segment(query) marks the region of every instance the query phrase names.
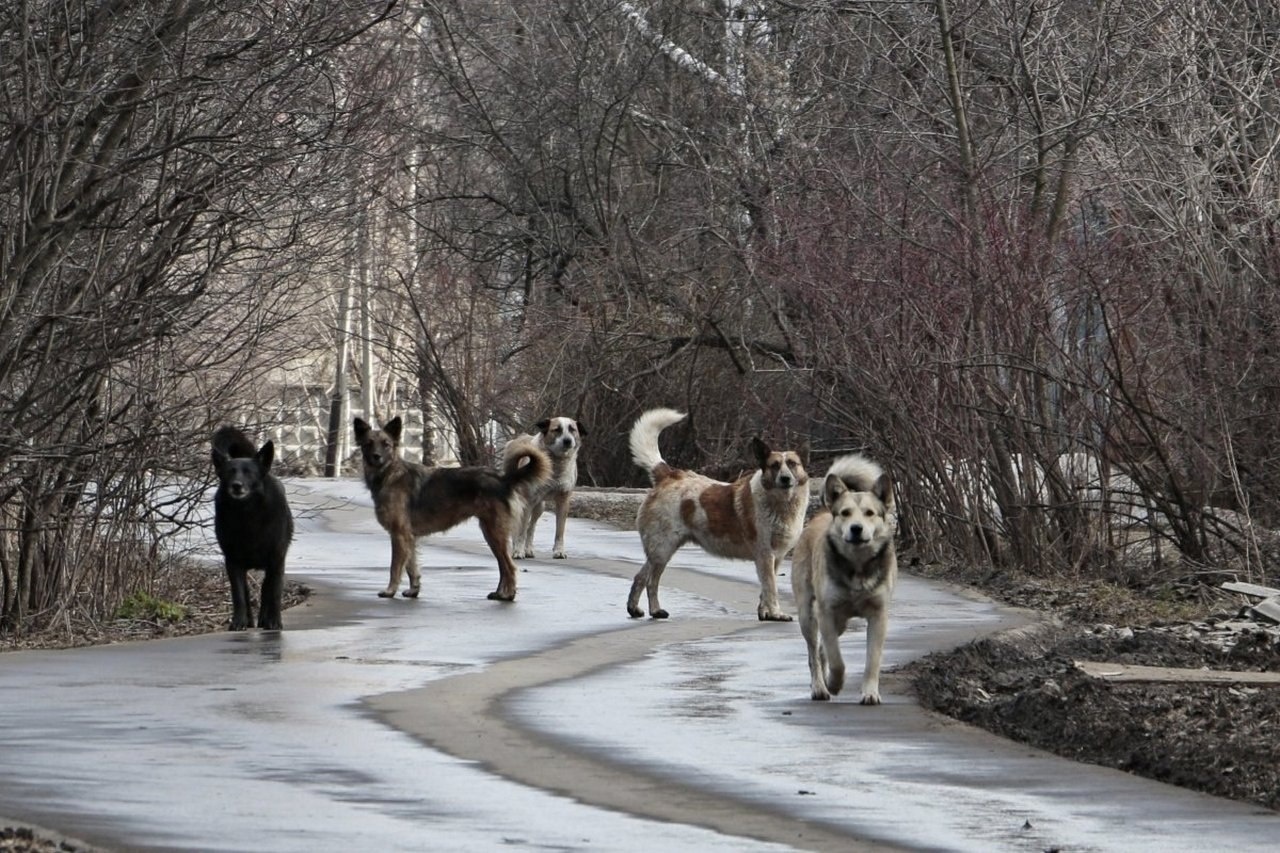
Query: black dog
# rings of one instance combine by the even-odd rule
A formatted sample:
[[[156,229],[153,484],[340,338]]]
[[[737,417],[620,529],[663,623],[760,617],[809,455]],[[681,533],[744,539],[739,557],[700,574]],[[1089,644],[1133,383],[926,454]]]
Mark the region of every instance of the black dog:
[[[253,624],[246,573],[253,568],[264,570],[257,628],[277,630],[282,629],[281,608],[286,553],[293,536],[293,521],[282,483],[269,472],[274,453],[273,442],[267,441],[259,451],[238,428],[223,425],[212,438],[212,460],[220,482],[214,498],[216,539],[223,553],[231,590],[233,610],[229,628],[234,631],[243,630]]]

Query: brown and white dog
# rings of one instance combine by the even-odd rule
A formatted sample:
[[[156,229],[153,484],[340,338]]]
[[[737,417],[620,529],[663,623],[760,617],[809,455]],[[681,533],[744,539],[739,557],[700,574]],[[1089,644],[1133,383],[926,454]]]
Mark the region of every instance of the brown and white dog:
[[[537,432],[532,435],[515,437],[505,445],[503,455],[504,466],[513,454],[522,453],[522,442],[531,441],[545,450],[551,461],[551,478],[540,484],[527,483],[521,490],[522,505],[515,515],[511,550],[514,558],[531,558],[535,556],[533,540],[536,525],[548,501],[552,504],[555,514],[555,535],[552,556],[557,559],[566,559],[565,531],[571,497],[577,481],[577,456],[582,438],[589,433],[583,425],[571,417],[558,416],[541,420],[536,424]]]
[[[510,601],[516,597],[516,568],[508,549],[512,525],[513,504],[519,503],[515,491],[524,485],[545,482],[552,468],[545,452],[528,440],[500,472],[484,467],[429,467],[400,458],[401,418],[395,417],[378,430],[360,418],[354,418],[355,437],[362,453],[364,480],[373,498],[377,520],[390,536],[392,552],[389,583],[379,597],[395,597],[404,571],[408,573],[410,587],[403,592],[404,597],[417,598],[421,584],[416,555],[416,537],[447,530],[469,518],[476,517],[485,540],[498,563],[499,583],[488,599]]]
[[[893,484],[878,464],[856,453],[836,459],[823,483],[824,510],[808,523],[795,548],[791,576],[801,629],[807,645],[812,700],[828,700],[843,689],[845,667],[838,641],[853,616],[867,620],[866,657],[862,686],[861,705],[880,705],[879,673],[888,620],[888,610],[897,575],[895,544],[896,512]]]
[[[684,419],[685,414],[661,407],[643,413],[631,430],[630,447],[635,464],[649,472],[653,484],[638,513],[637,525],[647,560],[633,581],[627,604],[628,615],[638,618],[645,615],[638,602],[642,590],[647,591],[649,614],[652,618],[667,618],[669,613],[660,606],[658,592],[662,571],[680,546],[692,540],[710,553],[723,557],[754,560],[761,588],[757,617],[761,620],[791,621],[778,604],[776,581],[777,568],[802,531],[808,500],[808,476],[796,451],[774,451],[757,437],[751,443],[759,468],[728,484],[668,465],[659,454],[658,437],[661,430]]]

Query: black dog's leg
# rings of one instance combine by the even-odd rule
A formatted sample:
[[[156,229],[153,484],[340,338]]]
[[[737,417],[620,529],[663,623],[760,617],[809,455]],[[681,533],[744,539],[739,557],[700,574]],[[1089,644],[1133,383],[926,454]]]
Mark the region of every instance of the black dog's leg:
[[[247,571],[243,566],[235,565],[228,561],[226,569],[231,590],[232,604],[232,615],[230,623],[230,630],[235,631],[244,630],[251,625],[252,619],[247,578]]]
[[[282,599],[284,568],[282,560],[268,566],[265,570],[261,590],[261,598],[259,609],[258,627],[261,629],[282,630]]]

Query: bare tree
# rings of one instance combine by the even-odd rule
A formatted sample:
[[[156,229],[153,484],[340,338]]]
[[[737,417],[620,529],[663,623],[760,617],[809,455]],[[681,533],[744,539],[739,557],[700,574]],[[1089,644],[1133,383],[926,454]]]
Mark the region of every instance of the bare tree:
[[[149,538],[182,516],[181,505],[195,494],[171,474],[205,476],[208,428],[232,409],[233,394],[252,384],[293,341],[285,331],[316,300],[302,284],[334,256],[332,167],[356,111],[336,100],[332,85],[335,54],[388,15],[393,4],[213,2],[195,0],[49,3],[30,0],[0,13],[0,321],[0,628],[18,629],[66,616],[86,599],[97,616],[146,580],[163,555]]]

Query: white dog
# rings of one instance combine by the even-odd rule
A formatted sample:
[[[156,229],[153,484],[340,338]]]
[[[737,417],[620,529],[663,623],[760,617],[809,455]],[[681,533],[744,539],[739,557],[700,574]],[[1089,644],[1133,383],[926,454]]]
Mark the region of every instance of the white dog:
[[[512,537],[512,555],[516,558],[531,558],[535,556],[533,542],[536,525],[548,501],[553,505],[556,521],[553,558],[566,559],[565,531],[571,497],[577,481],[577,456],[582,437],[588,434],[585,426],[572,418],[560,416],[541,420],[536,425],[537,433],[529,436],[520,436],[507,443],[504,449],[504,464],[508,455],[518,449],[522,440],[531,440],[547,452],[552,464],[551,479],[520,494],[524,504],[517,510]]]
[[[845,668],[838,641],[853,616],[867,619],[866,656],[861,699],[863,705],[880,705],[879,670],[887,628],[889,605],[897,574],[896,550],[893,541],[896,525],[894,490],[889,476],[875,463],[857,454],[838,458],[832,465],[823,486],[824,510],[807,524],[795,548],[791,576],[801,630],[807,645],[812,700],[828,700],[843,689]]]
[[[773,450],[757,437],[751,443],[759,468],[727,484],[693,472],[671,467],[661,458],[657,437],[663,429],[684,419],[685,415],[666,408],[647,411],[635,422],[629,438],[634,463],[649,473],[653,484],[638,513],[637,524],[647,560],[634,579],[626,607],[631,617],[644,616],[639,604],[640,591],[647,591],[650,617],[667,618],[669,613],[660,607],[658,592],[661,575],[670,559],[683,544],[694,541],[708,552],[724,557],[754,560],[761,587],[758,615],[759,620],[791,621],[779,606],[776,585],[777,568],[802,531],[808,500],[808,476],[797,452]]]

